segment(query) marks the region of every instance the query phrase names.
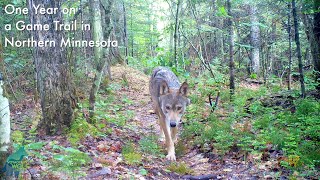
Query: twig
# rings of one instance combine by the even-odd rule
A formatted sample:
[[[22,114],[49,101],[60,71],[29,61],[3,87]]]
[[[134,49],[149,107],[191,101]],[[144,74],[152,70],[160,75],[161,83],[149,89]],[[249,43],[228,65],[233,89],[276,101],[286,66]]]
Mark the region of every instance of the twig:
[[[186,34],[185,36],[183,32],[181,33],[182,35],[189,43],[196,52],[198,56],[201,61],[201,62],[206,69],[209,70],[210,73],[213,79],[215,79],[214,73],[213,72],[210,66],[210,63],[206,63],[204,59],[201,54],[197,49],[192,43],[186,36]]]

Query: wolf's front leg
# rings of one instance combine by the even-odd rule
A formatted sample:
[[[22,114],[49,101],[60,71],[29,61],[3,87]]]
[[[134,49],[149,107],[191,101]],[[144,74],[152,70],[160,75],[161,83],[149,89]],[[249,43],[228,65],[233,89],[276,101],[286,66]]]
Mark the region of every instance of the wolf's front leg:
[[[162,126],[160,124],[160,141],[162,141],[162,143],[165,139],[165,137]]]
[[[176,160],[174,145],[174,144],[171,137],[170,127],[165,123],[165,119],[164,118],[160,120],[161,125],[163,132],[165,136],[165,141],[168,153],[169,154],[165,157],[169,160],[174,161]]]
[[[172,127],[170,128],[171,130],[171,138],[174,143],[177,141],[177,137],[178,127]]]

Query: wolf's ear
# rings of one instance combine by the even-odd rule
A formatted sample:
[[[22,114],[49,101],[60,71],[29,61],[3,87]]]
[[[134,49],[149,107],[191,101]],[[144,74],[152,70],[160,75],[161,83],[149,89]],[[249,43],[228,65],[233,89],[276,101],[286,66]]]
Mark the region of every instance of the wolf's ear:
[[[187,96],[188,90],[188,83],[186,82],[184,82],[181,86],[179,90],[179,93],[183,96]]]
[[[169,93],[169,89],[168,84],[164,81],[162,81],[160,85],[159,92],[160,90],[159,94],[160,92],[160,95],[165,95]]]

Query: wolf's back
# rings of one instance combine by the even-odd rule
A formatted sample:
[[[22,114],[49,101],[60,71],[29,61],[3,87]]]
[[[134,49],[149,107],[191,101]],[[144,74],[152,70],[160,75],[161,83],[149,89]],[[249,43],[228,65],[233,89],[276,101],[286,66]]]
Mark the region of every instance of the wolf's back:
[[[158,67],[153,70],[153,71],[150,82],[150,93],[153,95],[157,95],[155,96],[159,97],[159,90],[158,92],[161,83],[164,81],[166,81],[170,89],[179,89],[180,85],[179,81],[177,77],[172,71],[167,68],[163,67]],[[152,91],[153,89],[153,93]]]

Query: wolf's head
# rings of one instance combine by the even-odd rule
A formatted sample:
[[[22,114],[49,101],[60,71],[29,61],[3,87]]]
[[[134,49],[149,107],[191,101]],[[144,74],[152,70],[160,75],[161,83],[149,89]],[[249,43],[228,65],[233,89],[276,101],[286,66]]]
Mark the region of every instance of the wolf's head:
[[[160,86],[159,90],[160,90],[159,104],[165,118],[166,124],[170,125],[170,127],[176,127],[179,123],[182,116],[185,111],[186,107],[190,104],[190,100],[187,98],[188,88],[188,84],[185,82],[181,85],[179,89],[170,89],[168,85],[165,81],[163,81]]]

